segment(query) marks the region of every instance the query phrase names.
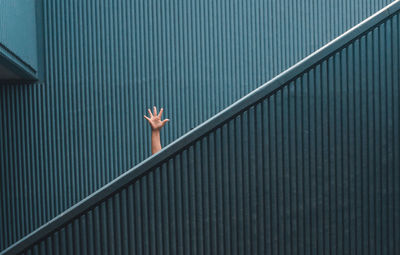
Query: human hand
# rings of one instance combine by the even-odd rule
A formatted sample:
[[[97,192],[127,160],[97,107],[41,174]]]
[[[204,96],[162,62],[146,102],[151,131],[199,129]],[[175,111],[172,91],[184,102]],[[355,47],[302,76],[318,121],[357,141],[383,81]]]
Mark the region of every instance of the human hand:
[[[157,109],[154,105],[153,110],[153,114],[149,108],[148,110],[149,114],[149,118],[145,115],[144,114],[144,118],[146,118],[151,126],[152,130],[155,131],[159,131],[169,120],[170,119],[161,120],[161,118],[163,111],[163,107],[157,115]]]

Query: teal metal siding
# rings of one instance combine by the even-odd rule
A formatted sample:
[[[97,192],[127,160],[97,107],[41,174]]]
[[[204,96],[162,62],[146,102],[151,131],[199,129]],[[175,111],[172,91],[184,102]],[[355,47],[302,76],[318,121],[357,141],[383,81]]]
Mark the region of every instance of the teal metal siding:
[[[112,180],[150,155],[149,140],[149,129],[143,118],[146,108],[155,105],[164,106],[166,115],[172,120],[162,132],[162,145],[168,144],[323,45],[390,2],[390,0],[324,1],[228,1],[147,1],[108,0],[68,1],[44,0],[44,51],[46,70],[45,82],[23,86],[7,84],[0,87],[0,132],[1,202],[1,230],[0,250],[15,242]]]
[[[309,254],[398,254],[400,250],[400,125],[400,50],[400,1],[272,80],[169,146],[165,150],[150,158],[52,221],[8,251],[24,254]]]
[[[22,69],[18,72],[25,72],[20,74],[23,78],[26,76],[30,78],[35,77],[38,67],[37,52],[36,15],[35,0],[20,0],[16,1],[12,0],[2,0],[0,3],[0,61],[3,62],[4,60],[11,61],[12,69]]]

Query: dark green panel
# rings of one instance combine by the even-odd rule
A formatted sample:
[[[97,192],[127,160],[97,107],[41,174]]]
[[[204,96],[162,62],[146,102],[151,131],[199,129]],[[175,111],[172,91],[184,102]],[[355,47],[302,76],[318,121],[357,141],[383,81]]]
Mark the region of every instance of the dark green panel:
[[[400,4],[398,2],[367,21],[261,87],[169,146],[165,150],[143,162],[46,225],[3,254],[45,254],[50,250],[55,254],[190,254],[196,253],[221,254],[398,254],[400,250],[400,126],[399,122],[400,96],[399,86],[400,42]]]
[[[0,110],[1,226],[0,250],[14,243],[147,158],[150,154],[150,130],[143,118],[147,108],[155,105],[165,107],[165,116],[172,119],[162,132],[162,144],[167,145],[297,62],[362,20],[388,4],[391,0],[336,0],[300,1],[296,0],[256,1],[185,1],[71,0],[67,1],[43,0],[44,50],[38,54],[45,58],[45,82],[21,86],[9,84],[0,86]],[[278,225],[278,220],[288,213],[284,208],[265,203],[262,211],[254,200],[249,200],[250,194],[261,191],[252,184],[260,175],[240,171],[231,177],[227,169],[238,167],[258,170],[262,162],[254,163],[254,155],[242,155],[261,134],[264,139],[262,144],[275,144],[270,149],[258,143],[259,155],[266,149],[270,158],[278,159],[267,164],[276,171],[265,177],[274,188],[266,193],[273,205],[284,199],[286,206],[293,206],[294,200],[289,200],[290,186],[281,186],[286,181],[294,182],[292,170],[283,172],[277,170],[292,167],[299,156],[292,151],[303,143],[286,135],[296,130],[293,123],[295,104],[283,99],[294,95],[293,89],[280,92],[280,97],[261,107],[264,112],[254,109],[256,116],[263,116],[271,133],[261,132],[259,118],[249,113],[245,117],[256,131],[246,133],[250,138],[240,137],[244,125],[241,119],[225,127],[230,133],[219,131],[225,136],[204,141],[208,147],[201,147],[202,158],[209,158],[208,149],[217,153],[206,161],[215,172],[202,173],[211,183],[199,182],[199,176],[192,176],[190,172],[177,173],[180,179],[165,176],[172,187],[177,183],[176,197],[169,197],[174,203],[169,221],[161,224],[171,226],[170,232],[174,242],[182,245],[170,247],[172,253],[186,253],[195,248],[211,253],[222,252],[219,242],[231,242],[224,248],[233,251],[249,252],[247,244],[254,238],[253,218],[247,218],[254,209],[271,215],[263,222],[279,234],[279,238],[286,238],[290,224]],[[321,99],[306,107],[318,107],[316,112],[309,112],[310,122],[302,122],[310,131],[304,145],[314,152],[303,163],[317,179],[310,179],[304,194],[320,200],[328,199],[326,190],[316,185],[324,176],[316,173],[322,166],[331,170],[336,166],[327,165],[330,155],[326,151],[332,143],[315,123],[325,109],[322,105],[333,94],[326,94],[331,83],[308,92]],[[130,226],[135,226],[138,253],[147,251],[149,243],[159,238],[156,224],[139,210],[143,204],[147,209],[168,206],[135,200],[130,204],[120,205],[133,208],[139,216],[130,220]],[[307,76],[312,87],[332,77],[333,64],[327,63]],[[361,137],[348,136],[355,141],[347,146],[349,157],[343,156],[343,162],[355,167],[354,162],[350,160],[353,155],[365,161],[365,154],[372,151],[354,152],[355,146],[360,146]],[[267,251],[282,251],[282,243],[262,227],[267,240],[263,245]],[[188,158],[198,158],[198,150],[194,148],[182,156],[182,162],[173,161],[167,169],[176,168],[187,169]],[[96,230],[110,227],[99,220],[107,211],[105,207],[93,212],[91,220]],[[98,246],[109,248],[98,232],[94,230],[90,251],[98,250]],[[354,134],[367,120],[355,124],[343,119],[343,132]],[[239,221],[222,227],[216,224],[225,217],[227,207]],[[196,236],[184,235],[192,224],[199,231],[196,235],[205,236],[202,245],[193,243]],[[331,207],[312,211],[312,218],[304,220],[304,225],[318,216],[319,221],[331,219],[320,216]],[[205,202],[216,209],[192,215],[194,208]],[[348,202],[361,198],[361,193],[355,193],[356,186],[350,186]],[[348,70],[349,79],[360,78],[361,72],[350,66]],[[234,182],[244,182],[240,187],[216,181],[227,176]],[[306,242],[314,241],[319,226],[311,225],[312,236],[305,236]],[[361,58],[359,45],[349,52],[348,58]],[[216,220],[208,225],[197,223],[204,215]],[[391,102],[393,111],[381,116],[397,116],[395,97]],[[307,247],[313,251],[319,251],[326,240]],[[192,161],[189,169],[203,169],[206,165]],[[136,220],[141,218],[156,225],[137,226]],[[151,227],[156,234],[142,236],[143,227]],[[353,246],[359,238],[352,231],[347,234]],[[197,187],[204,187],[205,196],[198,199]],[[361,177],[352,172],[350,177],[353,184]],[[323,118],[324,128],[336,118]],[[229,145],[230,151],[219,152],[218,147]],[[345,101],[355,117],[357,108]],[[126,193],[129,201],[142,195]],[[394,187],[384,191],[382,195],[395,192]],[[196,203],[187,203],[187,198],[196,197]],[[393,144],[390,156],[394,158],[396,149]],[[238,154],[235,163],[227,159]],[[234,205],[230,204],[228,199],[239,201]],[[65,233],[61,233],[54,238],[62,239]],[[398,49],[392,42],[394,56]],[[186,178],[192,186],[178,186],[186,184]],[[271,110],[271,120],[265,112]],[[291,109],[291,115],[281,115]],[[311,128],[317,134],[311,138]],[[381,148],[375,141],[371,146]],[[358,91],[350,91],[351,95],[357,95]],[[224,157],[224,161],[218,161],[216,157]],[[232,193],[225,193],[226,185]],[[357,97],[357,103],[366,101]],[[170,185],[165,187],[169,195]],[[152,215],[155,221],[160,215]],[[367,70],[376,70],[369,65]],[[330,73],[322,76],[321,71]],[[155,187],[144,183],[147,188]],[[386,70],[390,65],[380,67]],[[351,214],[351,218],[361,215]]]

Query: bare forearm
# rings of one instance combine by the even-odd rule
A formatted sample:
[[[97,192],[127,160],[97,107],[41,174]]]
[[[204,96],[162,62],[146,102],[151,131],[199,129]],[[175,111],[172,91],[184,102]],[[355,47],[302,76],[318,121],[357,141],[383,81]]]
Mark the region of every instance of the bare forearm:
[[[154,154],[161,150],[160,133],[161,128],[169,121],[169,119],[161,120],[161,118],[163,111],[163,107],[157,115],[157,109],[154,105],[152,113],[150,109],[148,109],[149,114],[149,118],[145,114],[143,118],[147,119],[152,129],[151,138],[151,148],[152,154]]]
[[[151,146],[152,154],[154,154],[161,150],[160,134],[160,130],[152,130],[151,141]]]

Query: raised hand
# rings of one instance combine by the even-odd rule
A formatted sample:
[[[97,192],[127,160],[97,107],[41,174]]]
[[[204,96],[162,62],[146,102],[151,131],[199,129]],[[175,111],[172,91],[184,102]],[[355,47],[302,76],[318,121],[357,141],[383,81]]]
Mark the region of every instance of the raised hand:
[[[160,130],[169,120],[170,119],[161,120],[161,118],[163,111],[163,107],[157,115],[157,109],[154,105],[153,110],[153,114],[150,109],[148,109],[149,115],[149,117],[145,115],[144,114],[144,118],[146,118],[151,126],[152,130],[155,131]]]
[[[149,115],[149,117],[145,115],[144,118],[146,118],[149,123],[150,124],[152,129],[151,140],[151,146],[152,154],[156,153],[162,149],[160,139],[160,131],[163,126],[169,121],[169,119],[161,120],[161,118],[163,111],[163,107],[157,115],[157,109],[154,105],[152,113],[150,109],[148,109]]]

